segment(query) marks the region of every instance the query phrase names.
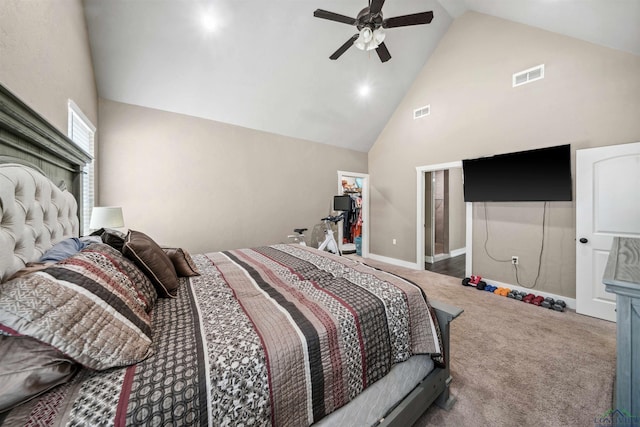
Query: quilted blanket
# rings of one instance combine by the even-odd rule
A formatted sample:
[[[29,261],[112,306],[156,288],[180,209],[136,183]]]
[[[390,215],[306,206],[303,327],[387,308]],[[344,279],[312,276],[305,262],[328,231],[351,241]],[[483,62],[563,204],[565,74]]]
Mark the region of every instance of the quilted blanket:
[[[440,333],[435,316],[420,288],[406,280],[359,263],[298,245],[276,245],[272,246],[197,255],[193,257],[202,275],[182,280],[177,299],[159,299],[153,313],[153,355],[136,365],[102,371],[81,370],[72,380],[5,414],[0,414],[0,425],[124,425],[307,426],[347,403],[367,387],[388,373],[392,366],[416,354],[430,354],[435,358],[441,354]]]

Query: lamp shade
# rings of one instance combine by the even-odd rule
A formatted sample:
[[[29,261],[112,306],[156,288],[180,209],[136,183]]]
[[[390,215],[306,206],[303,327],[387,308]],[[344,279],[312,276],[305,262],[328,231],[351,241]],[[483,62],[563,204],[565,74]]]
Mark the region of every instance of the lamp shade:
[[[122,209],[121,207],[93,207],[89,228],[93,229],[108,228],[119,228],[124,227],[124,223]]]

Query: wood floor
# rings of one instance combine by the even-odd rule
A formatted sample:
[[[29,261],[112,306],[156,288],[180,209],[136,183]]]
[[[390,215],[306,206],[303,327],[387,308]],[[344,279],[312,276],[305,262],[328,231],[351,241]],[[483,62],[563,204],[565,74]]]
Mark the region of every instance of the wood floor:
[[[434,272],[462,279],[465,277],[465,260],[466,256],[464,254],[433,263],[425,263],[425,269]]]

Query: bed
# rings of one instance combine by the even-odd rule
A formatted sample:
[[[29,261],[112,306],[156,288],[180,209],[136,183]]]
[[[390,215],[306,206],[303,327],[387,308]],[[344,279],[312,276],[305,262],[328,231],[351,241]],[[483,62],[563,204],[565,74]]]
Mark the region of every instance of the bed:
[[[91,239],[79,240],[77,203],[79,174],[86,159],[73,144],[5,89],[0,87],[0,170],[0,279],[0,351],[16,369],[0,371],[13,394],[0,390],[0,425],[267,425],[290,426],[321,425],[411,425],[433,402],[447,409],[455,402],[449,391],[449,324],[462,310],[427,299],[422,289],[407,280],[355,261],[297,245],[282,245],[191,255],[181,248],[163,248],[143,232],[130,230],[126,237],[108,229]],[[29,272],[23,270],[28,262],[37,261],[69,241],[79,245],[55,263],[32,266]],[[17,272],[25,272],[21,277],[7,280]]]

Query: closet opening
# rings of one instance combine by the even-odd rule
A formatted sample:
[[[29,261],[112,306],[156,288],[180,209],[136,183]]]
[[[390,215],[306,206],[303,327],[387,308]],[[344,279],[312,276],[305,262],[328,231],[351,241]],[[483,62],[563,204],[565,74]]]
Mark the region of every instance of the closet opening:
[[[350,210],[345,212],[345,220],[339,224],[338,231],[338,241],[339,247],[343,254],[353,254],[364,257],[367,257],[369,253],[369,225],[368,221],[369,203],[369,175],[354,172],[338,171],[338,195],[348,195],[351,200]]]

